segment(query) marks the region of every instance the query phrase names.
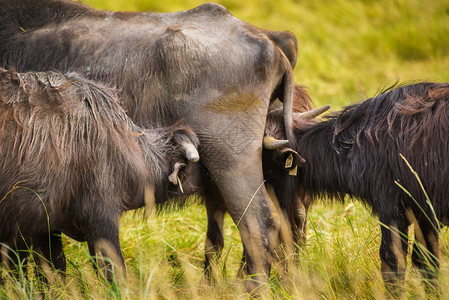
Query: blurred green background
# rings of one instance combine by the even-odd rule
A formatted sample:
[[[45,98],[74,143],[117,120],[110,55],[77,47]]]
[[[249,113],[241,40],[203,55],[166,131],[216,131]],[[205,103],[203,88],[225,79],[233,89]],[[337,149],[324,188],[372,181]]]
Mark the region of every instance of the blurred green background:
[[[433,81],[449,81],[449,1],[411,0],[391,0],[387,1],[363,0],[270,0],[249,0],[245,1],[233,0],[216,1],[225,6],[236,17],[259,27],[272,30],[289,30],[296,35],[299,45],[299,60],[295,72],[296,82],[307,86],[316,104],[333,104],[333,110],[351,102],[362,100],[397,81],[403,82],[428,80]],[[147,0],[86,0],[82,2],[98,8],[112,10],[135,10],[159,12],[171,12],[189,9],[206,2],[195,0],[178,1],[172,0],[161,1]]]

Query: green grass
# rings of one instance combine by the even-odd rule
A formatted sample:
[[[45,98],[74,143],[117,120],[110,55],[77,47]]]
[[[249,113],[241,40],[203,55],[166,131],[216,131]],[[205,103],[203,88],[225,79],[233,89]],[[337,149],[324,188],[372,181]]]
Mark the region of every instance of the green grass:
[[[218,2],[224,5],[237,17],[262,28],[274,30],[290,30],[297,36],[299,44],[299,60],[295,72],[296,83],[307,85],[316,105],[332,104],[334,110],[352,102],[362,100],[397,81],[431,80],[449,82],[449,1],[406,0],[324,0],[320,1],[308,0],[250,0],[244,1],[230,0]],[[84,298],[101,299],[105,298],[196,299],[247,299],[237,275],[242,249],[237,229],[228,216],[225,227],[225,247],[222,259],[217,264],[217,283],[213,288],[206,284],[202,275],[202,265],[206,223],[205,209],[201,206],[193,205],[181,210],[144,219],[130,213],[123,216],[121,226],[121,240],[127,268],[129,285],[119,292],[96,277],[88,254],[87,245],[65,238],[64,243],[68,266],[67,286],[51,288],[47,293],[48,298]],[[385,294],[380,271],[379,247],[380,243],[380,228],[376,217],[360,204],[349,203],[328,205],[320,203],[312,207],[309,217],[307,245],[301,249],[296,266],[286,275],[281,267],[275,265],[265,297],[277,299],[383,299]],[[84,2],[99,8],[114,10],[149,10],[157,12],[168,12],[189,9],[204,2],[189,0],[184,1],[122,0],[87,0]],[[30,281],[8,281],[0,290],[0,298],[13,298],[32,299],[39,295],[38,284],[29,270]],[[441,264],[442,299],[449,297],[449,234],[445,228],[441,234],[442,259]],[[406,279],[406,297],[412,299],[425,299],[424,289],[419,276],[412,268],[409,258]]]
[[[76,242],[68,238],[64,238],[64,246],[68,263],[67,286],[62,287],[58,286],[46,290],[47,296],[54,298],[62,297],[102,299],[107,298],[140,299],[246,299],[247,297],[236,274],[239,266],[242,249],[237,229],[228,216],[225,223],[225,247],[222,259],[217,264],[217,284],[213,287],[207,285],[202,275],[204,238],[206,227],[205,209],[198,205],[191,205],[183,210],[144,219],[131,213],[126,214],[122,219],[121,230],[121,242],[128,274],[128,286],[118,292],[98,278],[93,271],[86,244]],[[309,217],[308,240],[297,257],[298,262],[287,275],[279,264],[275,265],[264,298],[278,299],[385,299],[385,292],[380,271],[380,262],[378,254],[380,239],[380,229],[377,218],[371,216],[368,210],[358,203],[325,205],[320,203],[314,206]],[[0,297],[33,299],[41,294],[37,283],[29,269],[30,281],[22,280],[18,282],[10,281],[0,290]],[[408,298],[425,299],[424,289],[419,276],[408,260],[408,270],[406,276],[406,291]],[[449,282],[449,271],[447,245],[449,238],[447,230],[443,229],[441,236],[443,253],[441,264],[442,298],[449,296],[449,287],[445,283]]]

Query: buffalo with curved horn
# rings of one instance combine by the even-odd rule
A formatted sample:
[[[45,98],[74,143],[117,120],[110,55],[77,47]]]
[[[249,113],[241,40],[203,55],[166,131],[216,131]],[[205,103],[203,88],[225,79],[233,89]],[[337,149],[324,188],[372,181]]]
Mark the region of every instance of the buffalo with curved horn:
[[[438,234],[441,223],[449,226],[449,201],[449,167],[447,161],[449,154],[449,147],[447,135],[449,131],[449,83],[422,82],[398,87],[394,86],[377,96],[347,107],[341,111],[330,115],[321,122],[304,120],[301,115],[294,115],[294,131],[297,139],[296,146],[292,148],[305,158],[305,163],[300,167],[295,185],[302,188],[304,192],[314,198],[325,196],[343,201],[346,195],[362,200],[378,215],[381,225],[382,239],[380,247],[381,269],[388,290],[397,295],[401,293],[404,279],[408,246],[408,227],[414,223],[415,239],[411,256],[413,264],[419,269],[426,280],[426,288],[431,288],[439,267],[439,255]],[[267,123],[267,134],[282,139],[282,125],[278,116]],[[279,163],[278,168],[280,173],[283,166]]]

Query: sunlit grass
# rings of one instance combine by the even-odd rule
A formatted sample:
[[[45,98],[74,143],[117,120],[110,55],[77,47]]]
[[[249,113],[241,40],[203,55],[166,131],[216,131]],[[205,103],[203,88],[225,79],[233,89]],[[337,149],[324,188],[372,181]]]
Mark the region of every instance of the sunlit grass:
[[[98,278],[93,270],[86,243],[77,243],[69,238],[64,238],[64,246],[68,262],[67,286],[47,288],[45,293],[53,297],[89,298],[162,299],[246,299],[247,295],[243,290],[240,280],[236,276],[240,263],[242,248],[238,232],[230,217],[226,218],[225,233],[225,247],[223,256],[216,265],[216,286],[208,286],[203,276],[203,252],[206,224],[205,209],[197,204],[180,211],[152,217],[147,220],[129,213],[122,217],[121,232],[121,239],[128,275],[128,285],[118,292]],[[297,256],[295,265],[287,274],[283,272],[281,263],[274,267],[267,290],[263,297],[278,299],[385,299],[386,295],[380,271],[379,249],[380,241],[380,228],[377,218],[358,202],[350,203],[345,204],[335,203],[330,206],[320,203],[314,206],[309,217],[308,240]],[[41,293],[30,269],[27,280],[14,281],[11,277],[4,287],[0,289],[0,297],[33,299]],[[425,299],[425,294],[419,273],[412,269],[409,257],[406,278],[406,295],[411,298]],[[442,298],[449,294],[449,276],[448,253],[444,246],[441,261],[441,290]],[[449,238],[447,230],[443,229],[441,236],[443,244],[447,244]]]
[[[330,1],[262,0],[227,0],[218,2],[225,6],[237,17],[259,27],[274,30],[290,30],[297,36],[299,45],[299,60],[295,72],[296,82],[308,86],[315,105],[332,104],[334,109],[369,96],[399,80],[405,81],[418,80],[449,81],[449,2],[417,0],[366,1],[334,0]],[[202,274],[206,225],[205,207],[193,205],[182,210],[144,218],[129,212],[121,219],[121,243],[128,275],[128,285],[119,292],[106,284],[94,273],[86,244],[64,238],[64,247],[67,259],[67,286],[46,288],[48,298],[81,298],[102,299],[107,298],[144,299],[247,299],[236,276],[243,251],[238,231],[230,218],[226,217],[224,254],[216,267],[216,284],[212,287],[207,285]],[[329,204],[319,203],[313,206],[309,215],[307,244],[300,250],[295,267],[286,275],[280,270],[273,270],[265,297],[276,299],[384,299],[385,292],[380,271],[379,247],[380,243],[380,224],[361,203]],[[84,0],[85,3],[108,10],[142,10],[160,12],[170,12],[189,9],[205,2],[192,0],[181,1],[123,0]],[[31,267],[28,271],[28,280],[16,280],[7,276],[5,285],[0,286],[0,298],[34,299],[41,295]],[[444,227],[441,236],[442,253],[441,264],[441,299],[449,297],[448,231]],[[414,299],[425,299],[424,290],[418,273],[412,269],[409,258],[406,279],[406,297]]]

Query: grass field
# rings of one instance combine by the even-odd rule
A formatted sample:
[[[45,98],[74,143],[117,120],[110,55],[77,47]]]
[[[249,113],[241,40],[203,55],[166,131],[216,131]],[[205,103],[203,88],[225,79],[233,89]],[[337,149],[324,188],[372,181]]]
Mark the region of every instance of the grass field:
[[[290,30],[297,36],[299,44],[299,60],[295,72],[296,83],[308,86],[315,105],[332,104],[334,111],[349,103],[362,100],[397,81],[414,81],[418,80],[449,81],[449,2],[441,0],[331,0],[251,0],[243,1],[218,1],[225,6],[237,17],[262,28],[274,30]],[[214,287],[207,286],[202,276],[203,252],[206,227],[205,209],[200,205],[191,205],[182,210],[153,215],[146,219],[139,214],[130,213],[123,216],[121,226],[121,238],[129,279],[128,286],[119,290],[104,283],[93,272],[86,245],[64,238],[65,250],[68,263],[67,287],[54,286],[45,294],[49,298],[120,298],[181,299],[248,298],[236,276],[242,252],[238,230],[228,217],[225,226],[225,251],[217,266],[217,281]],[[382,299],[386,297],[381,275],[379,258],[380,230],[377,218],[358,202],[328,204],[324,202],[313,205],[309,216],[308,241],[298,255],[298,263],[286,275],[281,267],[275,266],[264,297],[278,299]],[[98,8],[112,10],[140,10],[167,12],[189,9],[204,2],[192,0],[179,1],[129,0],[87,0],[83,2]],[[32,299],[40,295],[35,278],[31,276],[31,280],[8,281],[0,289],[0,298],[13,298]],[[449,298],[449,234],[444,227],[441,236],[441,299]],[[405,297],[412,299],[426,299],[420,278],[408,262]]]

